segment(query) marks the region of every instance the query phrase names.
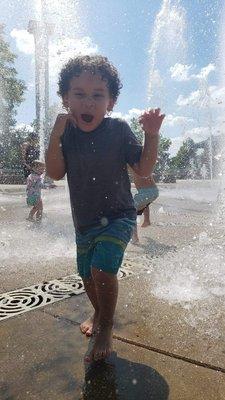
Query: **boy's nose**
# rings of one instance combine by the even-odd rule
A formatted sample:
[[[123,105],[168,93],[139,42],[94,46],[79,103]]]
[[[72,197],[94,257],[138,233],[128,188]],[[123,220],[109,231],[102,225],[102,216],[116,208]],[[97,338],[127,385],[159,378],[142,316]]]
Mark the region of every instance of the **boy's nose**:
[[[92,96],[88,96],[85,98],[85,102],[86,106],[91,107],[93,107],[95,104],[95,102]]]

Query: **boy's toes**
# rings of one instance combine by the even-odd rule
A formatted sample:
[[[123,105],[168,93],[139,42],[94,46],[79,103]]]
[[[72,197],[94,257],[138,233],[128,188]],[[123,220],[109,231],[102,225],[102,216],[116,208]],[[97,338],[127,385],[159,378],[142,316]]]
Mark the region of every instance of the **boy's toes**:
[[[88,328],[85,333],[87,337],[88,337],[92,336],[92,328]]]

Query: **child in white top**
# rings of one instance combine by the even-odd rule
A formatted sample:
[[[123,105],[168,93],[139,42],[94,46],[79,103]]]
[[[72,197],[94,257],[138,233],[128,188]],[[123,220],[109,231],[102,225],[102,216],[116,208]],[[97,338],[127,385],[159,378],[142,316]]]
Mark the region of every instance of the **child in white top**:
[[[27,186],[26,190],[27,196],[27,205],[32,207],[32,208],[27,219],[28,220],[32,222],[36,222],[34,218],[36,215],[36,221],[40,222],[42,218],[43,209],[43,205],[41,197],[42,179],[42,174],[44,173],[45,169],[45,164],[38,160],[36,160],[32,162],[31,167],[31,172],[28,177],[27,180]]]

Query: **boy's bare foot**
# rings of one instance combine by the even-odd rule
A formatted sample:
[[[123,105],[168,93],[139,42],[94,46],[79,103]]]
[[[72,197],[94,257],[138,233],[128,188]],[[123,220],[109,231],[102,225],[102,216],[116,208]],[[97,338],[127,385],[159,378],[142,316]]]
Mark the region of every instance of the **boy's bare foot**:
[[[141,226],[142,228],[143,226],[143,228],[151,225],[150,221],[144,221]]]
[[[112,328],[111,326],[102,327],[101,329],[99,326],[97,333],[95,337],[95,342],[93,348],[93,349],[90,354],[90,355],[85,358],[85,361],[89,362],[103,360],[109,356],[112,352]]]
[[[82,333],[89,337],[93,335],[96,331],[97,327],[97,314],[94,314],[94,315],[86,320],[82,323],[80,325],[80,329]]]

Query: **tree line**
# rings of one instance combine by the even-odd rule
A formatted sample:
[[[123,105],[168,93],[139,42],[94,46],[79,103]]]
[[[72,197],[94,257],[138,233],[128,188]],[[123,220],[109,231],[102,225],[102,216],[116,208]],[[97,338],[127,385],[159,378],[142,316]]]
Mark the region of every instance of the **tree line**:
[[[158,159],[154,172],[156,181],[174,182],[177,179],[210,179],[211,167],[212,169],[214,179],[219,175],[220,165],[218,154],[218,150],[221,143],[221,135],[217,136],[212,136],[212,144],[209,138],[196,144],[193,139],[189,138],[185,139],[179,149],[175,156],[171,156],[170,149],[172,142],[170,138],[167,138],[160,135]],[[142,143],[144,133],[136,118],[132,118],[130,125],[132,130],[135,134],[140,143]],[[211,164],[211,151],[212,153],[212,167]]]

